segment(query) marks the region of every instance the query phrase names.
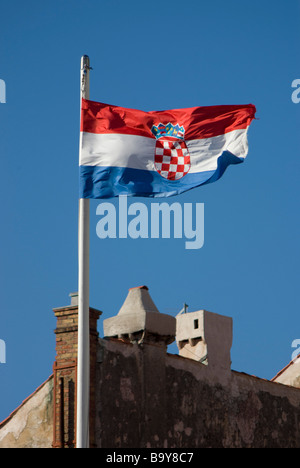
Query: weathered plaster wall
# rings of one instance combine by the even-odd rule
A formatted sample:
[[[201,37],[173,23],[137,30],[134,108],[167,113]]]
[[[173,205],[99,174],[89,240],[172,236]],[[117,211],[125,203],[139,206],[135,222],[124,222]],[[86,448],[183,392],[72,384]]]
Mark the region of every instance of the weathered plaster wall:
[[[268,381],[233,371],[218,371],[193,360],[179,356],[166,354],[166,348],[158,343],[141,345],[124,343],[118,340],[104,340],[100,339],[97,355],[96,389],[96,446],[106,448],[134,448],[145,447],[154,448],[257,447],[273,448],[277,447],[288,448],[300,448],[300,389]],[[53,440],[53,378],[51,377],[8,418],[0,426],[0,448],[51,448]]]
[[[126,344],[116,340],[100,340],[97,375],[96,428],[96,442],[98,447],[114,448],[125,447],[131,448],[146,447],[152,448],[237,447],[281,447],[285,448],[300,447],[300,390],[232,371],[217,373],[201,363],[175,355],[167,355],[164,348],[158,345],[149,345]]]
[[[40,387],[9,417],[0,425],[0,448],[51,448],[53,437],[53,378],[50,378]]]
[[[232,371],[227,375],[216,375],[210,372],[209,367],[201,366],[198,362],[184,360],[175,356],[167,356],[167,377],[166,381],[168,386],[167,417],[170,422],[170,429],[168,433],[170,446],[177,447],[188,447],[261,448],[295,448],[300,446],[300,389],[289,388],[283,385],[272,383],[262,379]]]
[[[277,374],[272,380],[275,382],[280,383],[298,388],[300,388],[300,354],[295,361],[291,361],[288,366]]]

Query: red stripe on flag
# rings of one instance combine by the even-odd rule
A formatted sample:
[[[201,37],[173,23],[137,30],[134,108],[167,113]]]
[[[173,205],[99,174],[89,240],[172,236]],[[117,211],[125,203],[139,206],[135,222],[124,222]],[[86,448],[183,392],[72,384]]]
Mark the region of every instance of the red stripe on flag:
[[[155,138],[151,131],[152,126],[161,123],[166,124],[170,122],[174,125],[178,124],[184,127],[185,131],[184,140],[208,138],[224,134],[235,130],[246,129],[255,117],[256,108],[253,104],[245,105],[227,105],[198,107],[160,111],[145,112],[140,110],[130,109],[86,100],[82,100],[81,125],[81,131],[90,133],[101,134],[106,134],[110,133],[121,134],[136,135],[151,138]]]

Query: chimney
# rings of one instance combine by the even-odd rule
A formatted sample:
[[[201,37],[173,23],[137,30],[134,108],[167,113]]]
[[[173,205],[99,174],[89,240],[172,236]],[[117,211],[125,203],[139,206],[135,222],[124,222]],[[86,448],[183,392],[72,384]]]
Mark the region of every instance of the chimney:
[[[207,365],[212,370],[218,370],[229,371],[231,367],[231,354],[230,354],[232,343],[232,318],[224,316],[204,310],[200,310],[195,312],[181,313],[176,316],[176,340],[179,350],[181,356],[196,360]]]
[[[78,329],[78,293],[70,293],[71,305],[53,309],[55,315],[57,319],[57,326],[55,331],[56,339],[56,359],[53,366],[54,378],[54,419],[53,448],[74,448],[76,445],[76,398],[77,376],[77,351]],[[97,321],[102,313],[95,309],[89,308],[90,328],[90,445],[92,448],[95,444],[95,384],[96,360],[98,341]]]
[[[168,397],[167,390],[167,368],[166,364],[167,356],[167,345],[175,341],[176,323],[175,317],[160,313],[153,301],[146,286],[141,286],[130,289],[123,305],[115,317],[104,320],[104,337],[112,339],[114,338],[123,342],[124,350],[127,348],[135,351],[131,354],[137,359],[138,373],[135,377],[140,386],[140,399],[137,403],[140,412],[139,427],[135,429],[140,432],[142,447],[148,443],[157,444],[157,440],[164,440],[168,417],[166,411]]]
[[[124,341],[140,343],[159,343],[165,346],[175,341],[176,321],[175,317],[169,315],[163,314],[159,312],[150,295],[147,286],[139,286],[141,287],[130,288],[126,299],[118,314],[114,317],[104,320],[103,324],[104,328],[104,336],[121,339]]]

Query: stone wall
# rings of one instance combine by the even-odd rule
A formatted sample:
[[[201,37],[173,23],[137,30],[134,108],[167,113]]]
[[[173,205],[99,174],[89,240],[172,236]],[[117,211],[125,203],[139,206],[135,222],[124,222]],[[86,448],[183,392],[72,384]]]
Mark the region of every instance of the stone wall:
[[[205,448],[209,447],[230,448],[298,448],[300,444],[300,390],[233,371],[215,373],[210,368],[196,361],[179,356],[166,354],[162,346],[123,343],[119,340],[101,340],[98,354],[96,416],[96,443],[98,447],[109,448]]]
[[[164,346],[152,344],[133,344],[114,339],[100,339],[97,354],[97,362],[95,391],[96,395],[95,426],[94,442],[98,448],[194,448],[218,447],[231,448],[300,448],[300,389],[272,382],[234,371],[216,373],[207,366],[196,361],[176,355],[166,354]],[[53,375],[29,397],[4,421],[0,424],[0,448],[53,448],[53,420],[54,408]],[[74,413],[67,414],[67,407],[64,418],[74,418]]]

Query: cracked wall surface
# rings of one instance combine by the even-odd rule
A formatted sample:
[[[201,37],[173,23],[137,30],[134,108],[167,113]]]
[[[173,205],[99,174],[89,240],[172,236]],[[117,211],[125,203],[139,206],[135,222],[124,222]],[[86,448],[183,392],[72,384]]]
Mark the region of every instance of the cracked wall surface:
[[[53,380],[51,377],[29,397],[23,402],[21,406],[14,411],[15,412],[0,424],[0,448],[51,448],[53,437]]]
[[[234,371],[214,373],[214,370],[196,361],[174,355],[166,354],[164,350],[157,346],[141,346],[114,341],[101,340],[102,363],[98,363],[97,374],[96,431],[97,446],[105,448],[132,448],[137,447],[160,448],[205,448],[209,447],[230,448],[300,448],[300,389],[290,387]]]

